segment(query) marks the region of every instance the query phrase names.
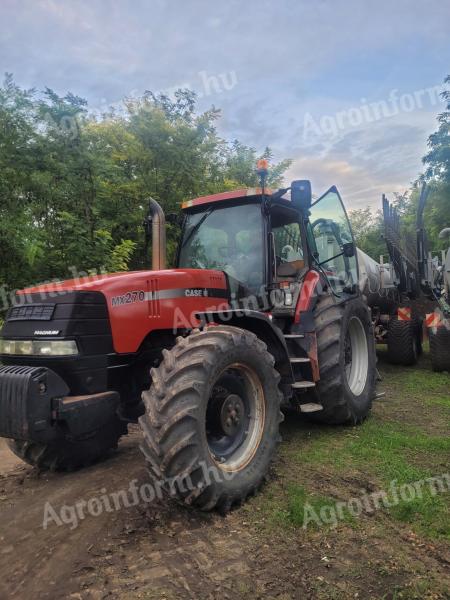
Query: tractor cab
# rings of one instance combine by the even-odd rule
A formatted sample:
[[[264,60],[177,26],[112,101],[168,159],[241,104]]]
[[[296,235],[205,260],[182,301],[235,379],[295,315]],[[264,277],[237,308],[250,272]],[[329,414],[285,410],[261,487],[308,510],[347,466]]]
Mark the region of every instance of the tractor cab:
[[[184,219],[183,230],[177,258],[177,267],[220,270],[226,274],[232,292],[236,301],[251,296],[257,298],[260,306],[267,305],[269,299],[270,308],[293,311],[298,297],[299,285],[309,270],[313,269],[323,274],[335,294],[353,293],[358,277],[354,243],[350,224],[338,191],[334,186],[313,203],[307,192],[302,199],[297,190],[300,183],[310,190],[309,182],[293,182],[290,189],[273,190],[261,188],[240,190],[196,198],[183,204]]]
[[[258,294],[264,286],[267,279],[266,241],[265,221],[261,201],[258,196],[248,197],[238,197],[225,201],[219,201],[212,197],[210,203],[195,206],[185,214],[182,239],[179,247],[177,267],[219,270],[226,273],[230,281],[239,282],[240,286],[251,293]]]

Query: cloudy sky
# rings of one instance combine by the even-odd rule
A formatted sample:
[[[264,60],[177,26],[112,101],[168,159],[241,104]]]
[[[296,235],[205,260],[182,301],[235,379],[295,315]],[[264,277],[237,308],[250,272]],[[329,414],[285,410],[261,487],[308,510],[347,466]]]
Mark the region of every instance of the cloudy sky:
[[[294,159],[287,179],[310,178],[316,193],[336,183],[349,207],[379,206],[381,192],[404,191],[419,173],[428,135],[436,128],[436,116],[444,107],[437,94],[446,75],[450,73],[450,3],[440,0],[333,0],[248,0],[220,2],[210,0],[0,0],[0,70],[13,73],[19,85],[41,89],[48,86],[60,93],[71,91],[88,99],[91,107],[98,108],[119,102],[124,96],[188,86],[199,92],[201,109],[213,104],[224,111],[219,126],[221,135],[262,149],[269,144],[278,158]]]

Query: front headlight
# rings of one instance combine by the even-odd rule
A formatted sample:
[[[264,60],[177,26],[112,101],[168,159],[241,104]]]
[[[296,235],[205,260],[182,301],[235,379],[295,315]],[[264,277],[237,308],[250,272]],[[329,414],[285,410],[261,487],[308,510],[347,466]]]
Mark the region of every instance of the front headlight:
[[[74,340],[12,340],[0,339],[0,354],[7,355],[22,355],[45,356],[71,356],[79,354],[77,344]]]

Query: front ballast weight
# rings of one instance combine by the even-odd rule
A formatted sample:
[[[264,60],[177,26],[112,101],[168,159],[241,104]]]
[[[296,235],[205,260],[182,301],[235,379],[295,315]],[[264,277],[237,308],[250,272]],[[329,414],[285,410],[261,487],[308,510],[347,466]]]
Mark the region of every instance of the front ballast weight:
[[[127,430],[126,424],[119,420],[116,413],[119,402],[119,396],[116,391],[80,396],[70,396],[68,387],[61,377],[50,369],[43,367],[13,366],[0,367],[0,435],[10,439],[9,444],[12,451],[20,458],[31,465],[42,469],[59,470],[72,470],[90,464],[103,457],[111,450],[115,448],[119,439]]]

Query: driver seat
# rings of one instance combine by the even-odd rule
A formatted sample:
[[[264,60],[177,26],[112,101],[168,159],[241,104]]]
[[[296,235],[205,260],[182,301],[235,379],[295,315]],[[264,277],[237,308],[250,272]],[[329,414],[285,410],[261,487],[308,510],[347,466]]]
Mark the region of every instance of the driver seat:
[[[295,279],[300,271],[304,270],[305,264],[304,260],[299,259],[294,261],[282,263],[277,266],[276,270],[277,278],[281,278],[285,279],[287,278],[291,278]]]

